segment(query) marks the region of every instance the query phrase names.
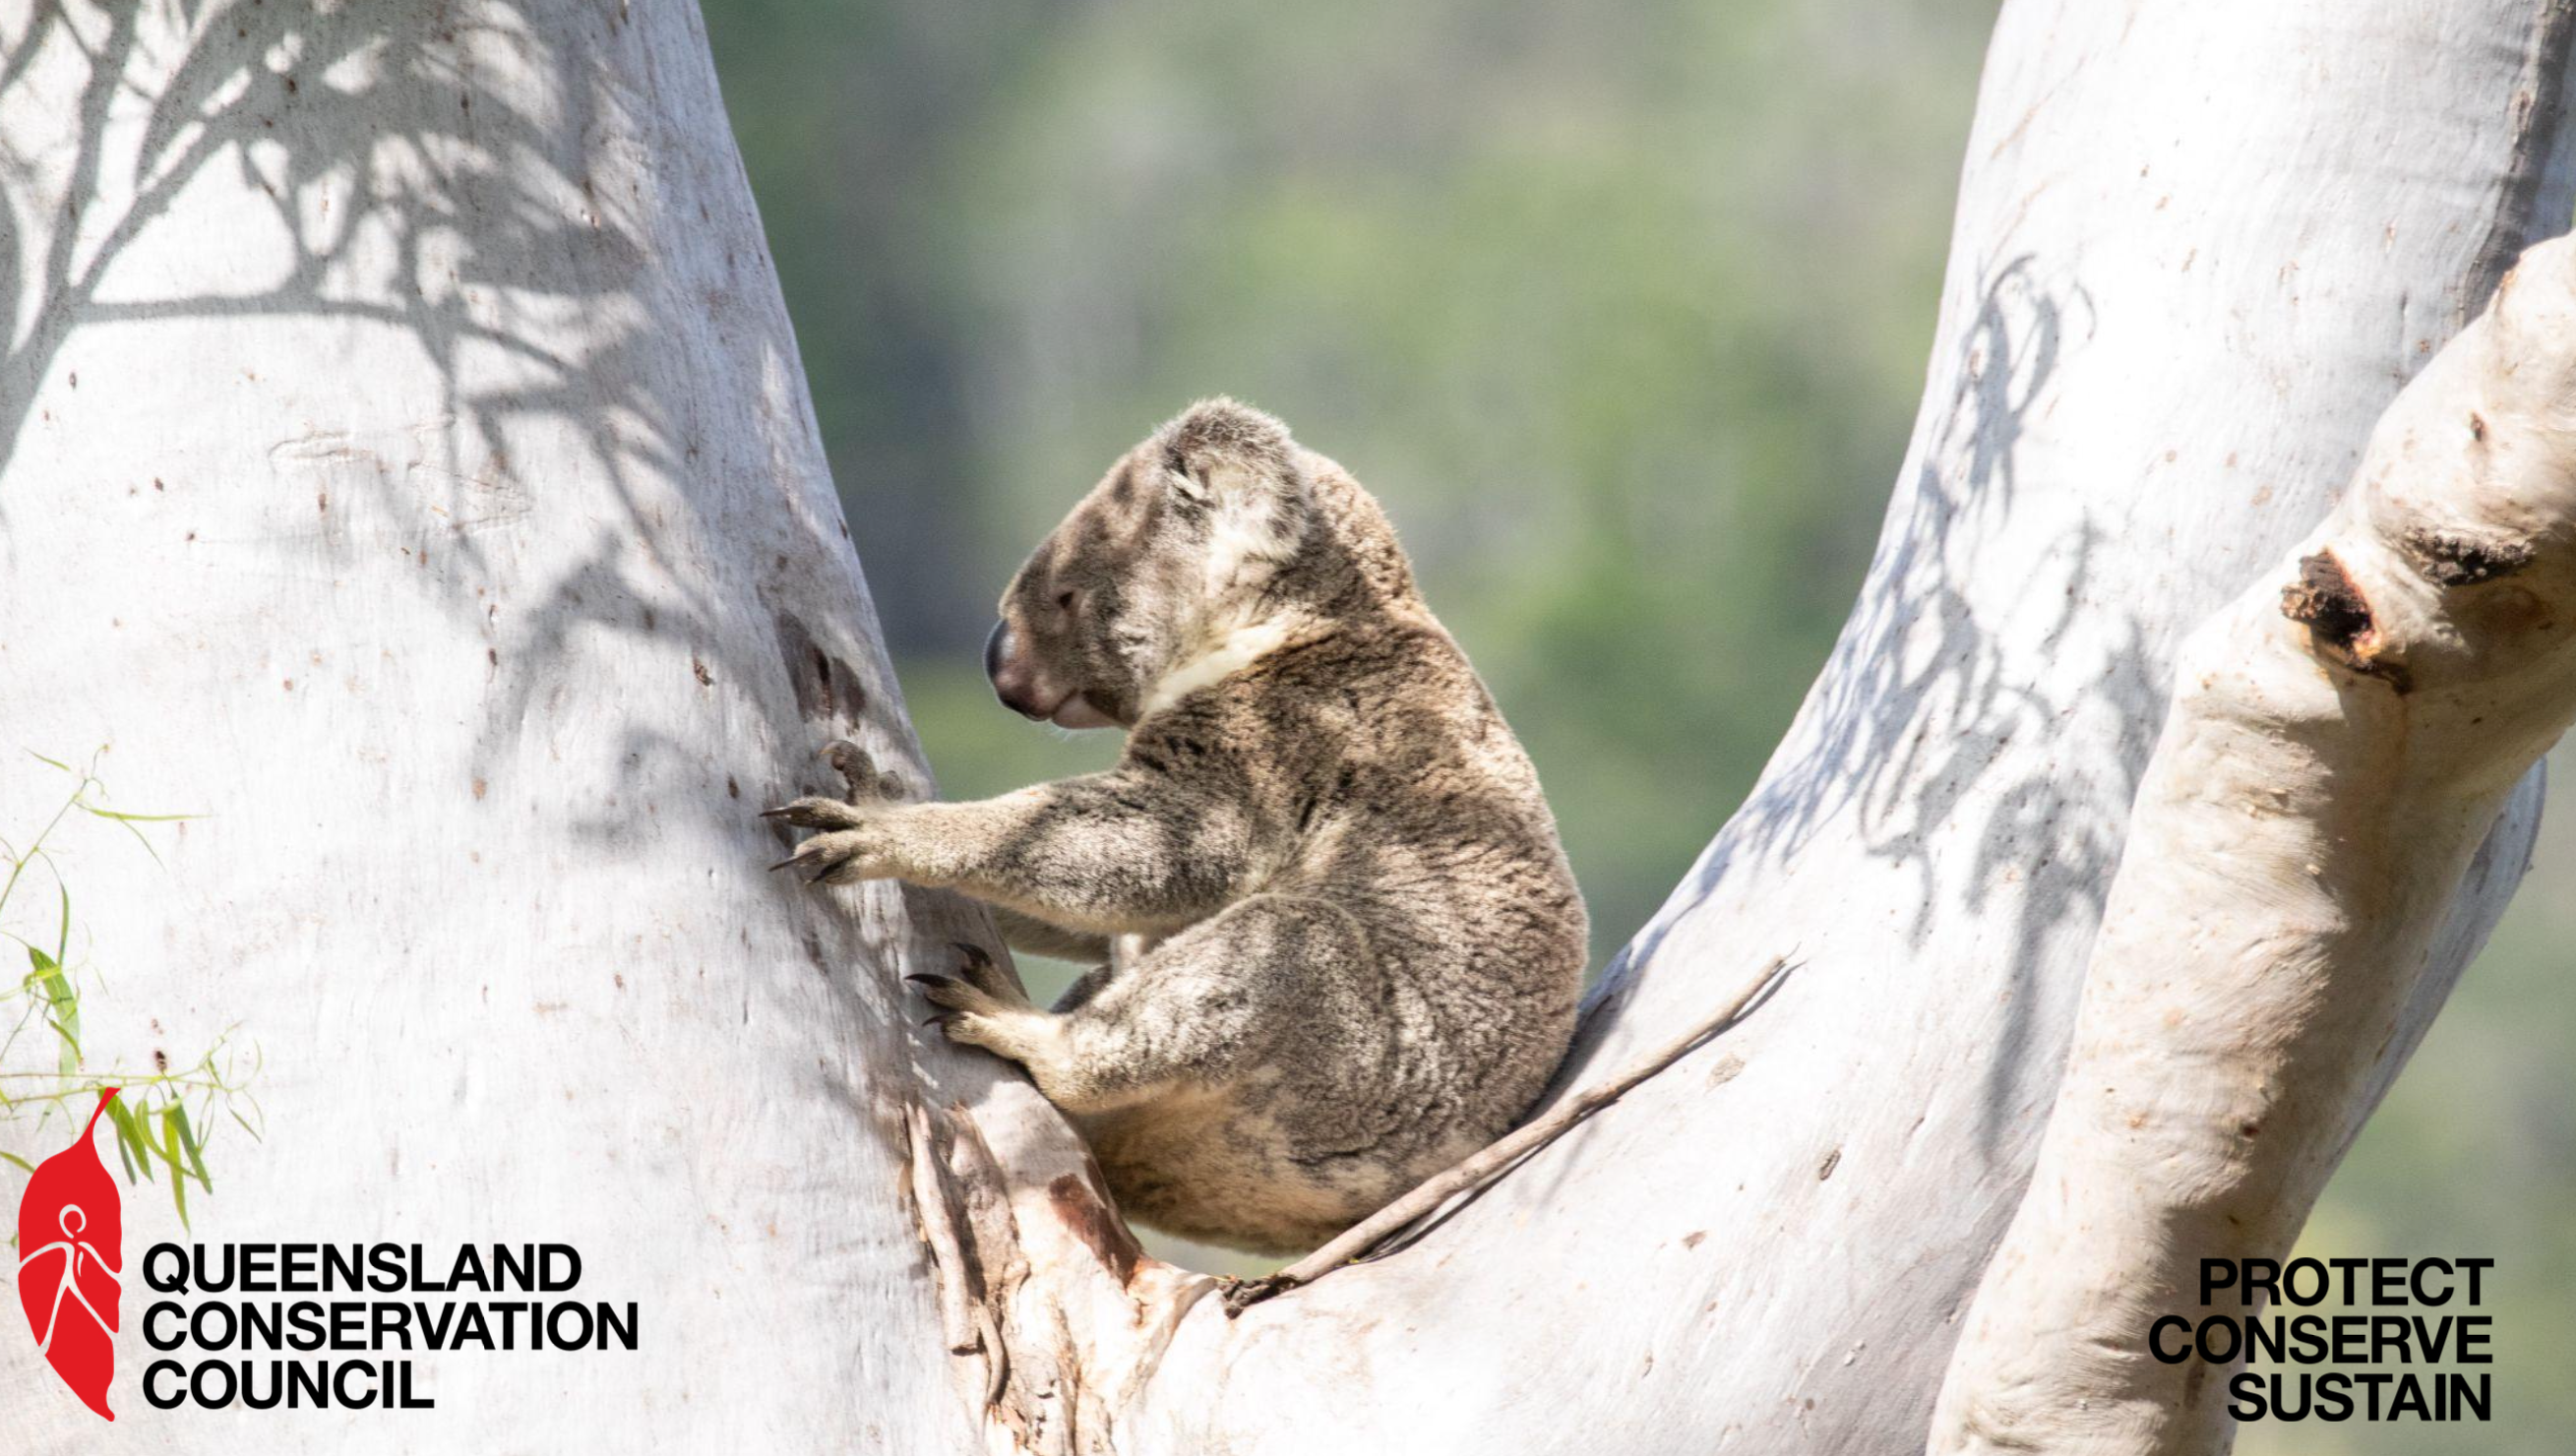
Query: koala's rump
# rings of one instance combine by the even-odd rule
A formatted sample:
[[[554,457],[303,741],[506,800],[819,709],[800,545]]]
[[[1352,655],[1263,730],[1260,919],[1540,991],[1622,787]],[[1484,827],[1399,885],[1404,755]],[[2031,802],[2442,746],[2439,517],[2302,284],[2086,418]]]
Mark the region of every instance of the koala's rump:
[[[1122,1209],[1131,1218],[1193,1240],[1282,1254],[1310,1249],[1500,1133],[1538,1088],[1522,1067],[1462,1065],[1467,1046],[1497,1052],[1490,1021],[1479,1038],[1452,1035],[1436,986],[1444,969],[1406,953],[1394,964],[1348,908],[1304,895],[1253,896],[1163,942],[1101,991],[1103,999],[1144,1007],[1205,1048],[1194,1075],[1132,1106],[1079,1119]],[[1526,1025],[1532,1045],[1506,1061],[1532,1063],[1542,1079],[1563,1033],[1552,1025]]]

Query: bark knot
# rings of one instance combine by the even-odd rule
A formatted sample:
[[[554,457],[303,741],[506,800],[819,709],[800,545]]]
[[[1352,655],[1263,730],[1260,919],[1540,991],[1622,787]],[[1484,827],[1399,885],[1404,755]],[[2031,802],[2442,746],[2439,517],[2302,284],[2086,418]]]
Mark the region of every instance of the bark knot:
[[[2401,664],[2382,658],[2378,627],[2367,600],[2331,548],[2301,558],[2299,579],[2282,590],[2283,615],[2306,626],[2317,652],[2348,670],[2384,680],[2402,694],[2409,688],[2408,676]]]
[[[2442,587],[2474,585],[2518,572],[2531,564],[2535,554],[2529,542],[2486,540],[2420,526],[2409,529],[2400,540],[2400,550],[2408,562],[2425,580]]]

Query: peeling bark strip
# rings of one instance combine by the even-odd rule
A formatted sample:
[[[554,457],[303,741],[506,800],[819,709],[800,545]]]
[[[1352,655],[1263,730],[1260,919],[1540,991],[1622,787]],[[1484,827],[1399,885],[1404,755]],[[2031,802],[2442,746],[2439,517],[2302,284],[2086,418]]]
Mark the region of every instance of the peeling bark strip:
[[[948,1351],[959,1356],[986,1351],[979,1326],[987,1316],[979,1271],[969,1266],[959,1239],[945,1177],[926,1109],[915,1104],[907,1115],[911,1152],[910,1183],[925,1242],[933,1260],[942,1326]]]
[[[916,1103],[906,1111],[912,1152],[909,1187],[931,1265],[941,1324],[963,1394],[987,1429],[1001,1432],[1011,1449],[1069,1456],[1106,1456],[1116,1450],[1114,1420],[1150,1380],[1183,1317],[1218,1281],[1148,1259],[1117,1214],[1092,1163],[1039,1182],[1012,1174],[983,1135],[977,1113],[962,1102],[938,1111]]]
[[[2436,357],[2387,410],[2347,496],[2273,586],[2258,585],[2195,632],[2182,652],[2176,700],[2147,775],[2086,980],[2075,1043],[2028,1194],[1974,1301],[1934,1419],[1934,1452],[2040,1449],[2082,1456],[2196,1456],[2225,1450],[2232,1434],[2227,1382],[2197,1359],[2173,1366],[2147,1357],[2146,1333],[2158,1316],[2198,1314],[2192,1276],[2202,1259],[2282,1258],[2391,1072],[2399,1030],[2439,1006],[2437,938],[2474,856],[2518,783],[2576,717],[2576,573],[2576,239],[2532,248],[2484,314]],[[2334,661],[2386,677],[2402,659],[2401,698],[2358,699],[2315,671],[2301,640]]]

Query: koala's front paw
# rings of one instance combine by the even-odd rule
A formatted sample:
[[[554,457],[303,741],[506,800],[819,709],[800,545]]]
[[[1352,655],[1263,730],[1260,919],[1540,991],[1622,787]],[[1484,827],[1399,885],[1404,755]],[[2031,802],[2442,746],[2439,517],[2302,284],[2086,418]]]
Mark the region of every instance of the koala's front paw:
[[[849,737],[833,739],[822,751],[822,756],[845,781],[848,799],[854,803],[901,800],[909,797],[902,777],[891,770],[880,770],[863,747]]]
[[[884,821],[900,809],[901,782],[891,773],[879,773],[863,748],[848,738],[837,738],[822,753],[849,786],[847,800],[808,795],[760,812],[764,819],[798,828],[825,831],[799,843],[795,854],[770,868],[803,870],[812,883],[845,884],[865,879],[901,877],[904,869],[892,861]]]
[[[771,866],[771,870],[790,869],[803,872],[812,883],[845,884],[864,879],[891,877],[897,870],[888,862],[887,843],[879,821],[885,816],[883,807],[854,805],[824,798],[806,798],[763,812],[763,817],[803,827],[828,830],[801,841],[794,855]]]
[[[1018,1060],[1026,1054],[1031,1024],[1045,1017],[984,950],[969,944],[958,943],[965,978],[922,973],[906,976],[942,1013],[931,1018],[952,1041],[981,1047]]]

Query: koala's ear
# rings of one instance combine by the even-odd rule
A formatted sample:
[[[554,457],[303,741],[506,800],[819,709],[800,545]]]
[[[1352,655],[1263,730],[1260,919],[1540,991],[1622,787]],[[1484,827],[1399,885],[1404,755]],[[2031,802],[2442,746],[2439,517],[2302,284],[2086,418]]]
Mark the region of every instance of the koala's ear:
[[[1251,495],[1265,483],[1259,474],[1234,460],[1216,457],[1174,463],[1167,468],[1170,486],[1184,498],[1203,505],[1243,499]]]
[[[1276,417],[1221,396],[1199,402],[1163,428],[1164,466],[1173,490],[1184,498],[1216,509],[1220,523],[1244,555],[1273,558],[1286,556],[1304,536],[1310,488],[1287,428]]]

